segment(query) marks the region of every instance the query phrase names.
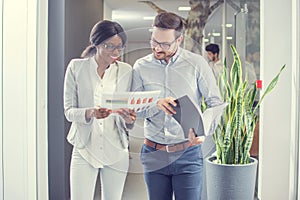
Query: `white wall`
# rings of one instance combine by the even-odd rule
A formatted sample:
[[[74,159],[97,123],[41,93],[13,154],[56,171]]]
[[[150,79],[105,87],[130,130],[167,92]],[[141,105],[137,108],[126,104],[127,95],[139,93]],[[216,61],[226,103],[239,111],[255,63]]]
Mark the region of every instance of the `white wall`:
[[[265,87],[277,73],[282,65],[286,64],[286,68],[282,74],[278,84],[273,92],[267,96],[261,109],[260,138],[261,138],[260,145],[260,199],[267,200],[271,200],[296,199],[292,192],[294,187],[292,183],[295,176],[290,170],[294,168],[294,140],[296,133],[296,129],[295,114],[297,106],[295,100],[296,88],[300,86],[295,85],[299,77],[296,69],[300,67],[295,65],[295,61],[299,55],[299,51],[295,52],[295,44],[299,44],[295,37],[295,30],[292,25],[294,13],[300,11],[292,8],[292,4],[300,0],[284,1],[265,0],[261,2],[261,47],[262,51],[261,60],[261,77]]]
[[[107,1],[103,1],[103,19],[111,20],[112,18],[112,11],[111,7],[107,4]]]
[[[47,2],[39,2],[35,0],[17,1],[19,0],[2,0],[1,27],[1,64],[2,71],[1,78],[1,109],[1,146],[0,150],[1,160],[1,190],[0,199],[16,199],[33,200],[38,199],[38,194],[40,194],[41,199],[47,195],[47,171],[46,167],[47,159],[47,154],[45,154],[46,123],[45,94],[46,78],[44,74],[47,65],[45,62],[47,53],[46,46],[47,9]],[[38,151],[39,145],[43,145],[42,151]]]
[[[3,114],[0,114],[0,152],[0,199],[3,200],[3,192],[4,194],[3,187],[3,183],[4,179],[3,174],[3,153],[2,149],[3,141],[2,139],[3,135]],[[2,87],[3,87],[2,80],[3,74],[1,69],[0,71],[0,96],[1,94],[0,103],[0,113],[3,113],[3,109],[2,94],[3,94]],[[3,54],[2,50],[3,44],[3,40],[0,40],[0,63],[4,62],[3,61]],[[3,20],[2,16],[3,16],[1,13],[0,18],[0,27],[1,27],[3,27]],[[1,36],[3,36],[2,31],[3,33],[3,29],[1,28],[0,31],[0,38],[4,38]],[[3,10],[3,4],[0,4],[0,10]],[[2,63],[1,66],[2,68]]]
[[[37,9],[37,30],[37,48],[36,57],[37,63],[36,80],[37,88],[36,93],[37,105],[37,127],[36,125],[37,132],[36,139],[37,143],[36,146],[37,150],[36,154],[37,160],[37,196],[37,200],[48,200],[48,128],[47,124],[48,120],[48,109],[47,90],[47,86],[48,78],[47,80],[48,48],[48,1],[39,1]]]
[[[89,33],[95,23],[102,19],[102,0],[91,0],[87,1],[77,0],[53,0],[48,1],[49,5],[48,35],[49,39],[48,50],[49,48],[48,59],[48,84],[46,88],[48,93],[48,161],[49,183],[49,199],[53,199],[64,200],[69,198],[69,169],[72,146],[67,142],[66,137],[70,124],[66,122],[64,115],[63,104],[63,83],[66,66],[72,58],[79,57],[81,53],[88,44],[89,46]]]
[[[296,30],[293,36],[296,38],[297,38],[297,42],[296,42],[293,54],[294,57],[296,57],[295,63],[295,67],[298,68],[298,76],[300,73],[300,66],[300,59],[299,55],[300,49],[300,12],[299,14],[300,6],[300,2],[299,0],[293,3],[293,15],[294,13],[296,19],[293,24],[296,27],[294,27]],[[296,118],[297,121],[294,123],[298,124],[296,126],[296,132],[295,143],[298,144],[298,148],[295,152],[295,159],[298,159],[296,165],[294,166],[298,168],[298,167],[300,163],[300,156],[299,152],[300,152],[299,146],[300,140],[299,131],[300,127],[298,122],[299,122],[299,110],[300,105],[298,103],[296,112],[298,112],[298,114]],[[300,189],[299,182],[300,178],[300,174],[298,170],[298,174],[292,174],[291,176],[297,177],[296,183],[295,185],[299,188],[294,189],[296,190],[298,195],[298,199],[299,199]],[[299,79],[296,81],[297,85],[295,85],[297,93],[296,99],[295,97],[296,103],[299,102],[300,102],[300,96],[299,98],[300,93],[300,89],[299,84],[300,86],[300,81]]]
[[[4,178],[3,175],[3,153],[2,148],[3,142],[2,137],[3,139],[3,114],[0,114],[0,148],[1,146],[0,153],[0,199],[3,200],[3,192],[4,194],[3,185]],[[3,74],[1,69],[0,71],[0,96],[1,94],[0,103],[0,113],[3,113],[3,107],[2,96],[3,92],[2,87],[3,87],[2,80]],[[3,54],[2,50],[3,44],[3,40],[0,40],[0,63],[4,63],[3,62]],[[2,16],[3,16],[1,13],[0,18],[0,27],[1,27],[3,27],[3,20]],[[1,28],[0,31],[0,38],[4,38],[1,36],[3,36],[2,31],[3,33],[3,29]],[[0,10],[3,10],[3,4],[0,4]],[[2,64],[1,65],[2,68]]]

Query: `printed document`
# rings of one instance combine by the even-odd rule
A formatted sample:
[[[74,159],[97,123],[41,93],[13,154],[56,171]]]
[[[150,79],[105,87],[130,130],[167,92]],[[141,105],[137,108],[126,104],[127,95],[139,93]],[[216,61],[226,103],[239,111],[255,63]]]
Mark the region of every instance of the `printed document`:
[[[95,105],[98,106],[111,109],[123,108],[127,108],[134,109],[135,112],[140,112],[149,108],[155,104],[159,96],[160,92],[159,90],[155,91],[151,91],[129,92],[116,92],[110,93],[106,92],[99,94],[100,95],[95,94]]]

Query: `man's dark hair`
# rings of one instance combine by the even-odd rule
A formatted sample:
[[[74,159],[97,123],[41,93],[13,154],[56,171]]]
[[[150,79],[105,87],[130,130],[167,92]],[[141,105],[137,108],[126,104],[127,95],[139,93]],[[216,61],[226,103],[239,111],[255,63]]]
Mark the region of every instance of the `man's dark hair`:
[[[157,15],[154,20],[153,26],[164,29],[175,29],[176,35],[174,36],[178,37],[182,34],[184,26],[183,21],[181,17],[173,13],[169,12],[164,12]]]
[[[213,54],[217,53],[219,56],[219,50],[220,52],[219,47],[217,44],[210,44],[206,46],[205,50],[208,51],[212,52]]]

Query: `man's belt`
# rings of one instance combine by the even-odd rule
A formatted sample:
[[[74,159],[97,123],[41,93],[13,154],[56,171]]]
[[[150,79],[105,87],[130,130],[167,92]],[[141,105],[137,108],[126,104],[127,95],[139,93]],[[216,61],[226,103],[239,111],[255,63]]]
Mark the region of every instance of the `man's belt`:
[[[181,151],[189,147],[194,146],[190,141],[182,142],[184,143],[170,144],[160,144],[152,141],[146,138],[144,141],[144,144],[157,150],[160,150],[170,152],[174,152]]]

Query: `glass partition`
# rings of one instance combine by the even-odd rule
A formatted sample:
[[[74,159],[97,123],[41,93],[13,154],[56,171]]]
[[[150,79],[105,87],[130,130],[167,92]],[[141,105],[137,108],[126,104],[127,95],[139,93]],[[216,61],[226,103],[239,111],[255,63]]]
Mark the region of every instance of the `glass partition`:
[[[247,1],[243,0],[239,1],[231,1],[228,0],[218,8],[211,14],[205,27],[205,31],[204,46],[210,43],[214,43],[219,45],[220,49],[220,57],[223,61],[225,57],[230,60],[231,56],[229,46],[231,44],[235,45],[243,61],[245,60],[253,65],[255,72],[256,78],[259,79],[260,75],[259,69],[260,67],[260,5],[259,0],[253,0]]]

